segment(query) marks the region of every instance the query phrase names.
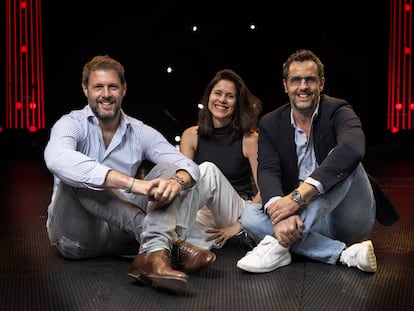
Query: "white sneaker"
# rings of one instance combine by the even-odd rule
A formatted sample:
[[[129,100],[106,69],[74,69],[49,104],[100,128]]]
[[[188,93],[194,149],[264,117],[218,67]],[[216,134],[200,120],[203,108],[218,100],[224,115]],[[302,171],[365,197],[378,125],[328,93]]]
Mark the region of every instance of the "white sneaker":
[[[363,242],[354,244],[347,248],[343,251],[340,257],[340,262],[345,265],[349,267],[356,267],[361,270],[367,272],[377,272],[377,264],[373,246],[372,242],[369,240]]]
[[[242,258],[237,262],[237,267],[242,270],[250,272],[259,273],[263,273],[272,271],[278,268],[282,267],[291,263],[291,256],[288,248],[282,247],[277,240],[273,236],[266,235],[264,239],[252,250],[250,251]]]

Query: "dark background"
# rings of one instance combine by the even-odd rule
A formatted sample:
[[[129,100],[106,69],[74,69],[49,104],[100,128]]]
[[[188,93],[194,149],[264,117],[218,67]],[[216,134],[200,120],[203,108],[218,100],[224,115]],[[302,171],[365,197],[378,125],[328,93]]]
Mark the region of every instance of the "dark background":
[[[33,134],[25,132],[0,133],[0,277],[0,310],[76,311],[81,310],[213,310],[217,311],[244,310],[347,310],[414,310],[414,226],[413,200],[414,178],[413,155],[409,161],[395,161],[400,155],[399,139],[390,136],[386,129],[389,9],[388,1],[293,0],[289,1],[178,1],[90,0],[76,1],[43,0],[43,38],[45,69],[46,130]],[[206,84],[217,70],[230,66],[240,74],[253,92],[263,100],[265,113],[288,101],[282,87],[282,64],[288,55],[299,48],[309,48],[315,51],[326,65],[326,93],[347,99],[360,116],[367,136],[368,154],[379,158],[385,150],[391,159],[368,159],[366,170],[379,180],[402,217],[394,226],[386,227],[376,223],[371,234],[379,267],[377,273],[370,275],[342,265],[333,266],[293,257],[292,264],[277,271],[259,276],[239,273],[234,263],[245,254],[244,250],[230,247],[217,250],[217,263],[197,275],[191,276],[188,291],[178,296],[163,293],[133,281],[126,275],[133,259],[113,257],[98,258],[84,261],[62,260],[49,245],[45,224],[53,180],[40,157],[51,126],[61,114],[83,107],[86,102],[81,90],[81,73],[83,65],[97,54],[108,54],[120,60],[126,68],[128,90],[124,105],[126,112],[139,118],[158,129],[170,140],[188,126],[196,122],[197,104]],[[257,32],[248,32],[248,22],[257,22]],[[5,156],[24,157],[23,161],[3,161]],[[176,69],[172,76],[166,76],[165,69],[170,64]],[[201,29],[197,35],[191,33],[192,23],[197,23]],[[0,119],[4,117],[4,103],[0,98]],[[0,59],[4,59],[4,47],[0,44]],[[4,96],[4,83],[0,83],[0,96]],[[1,42],[5,42],[4,31],[0,30]]]
[[[81,73],[83,65],[96,54],[108,54],[122,62],[126,70],[128,89],[123,108],[127,112],[159,130],[171,141],[187,127],[196,123],[197,105],[206,84],[217,70],[227,67],[233,69],[241,75],[253,93],[262,99],[265,113],[287,102],[287,98],[282,87],[282,64],[289,54],[300,48],[310,48],[320,57],[326,68],[326,80],[325,93],[348,100],[361,118],[367,137],[367,145],[372,146],[381,146],[388,135],[386,127],[389,6],[388,1],[265,1],[164,1],[90,0],[65,2],[46,0],[42,2],[46,120],[47,126],[46,135],[52,125],[62,114],[84,106],[86,101],[81,90]],[[257,29],[252,33],[248,27],[251,21],[257,24]],[[169,76],[165,70],[170,64],[176,70]],[[195,34],[190,30],[193,24],[198,24],[199,32]]]

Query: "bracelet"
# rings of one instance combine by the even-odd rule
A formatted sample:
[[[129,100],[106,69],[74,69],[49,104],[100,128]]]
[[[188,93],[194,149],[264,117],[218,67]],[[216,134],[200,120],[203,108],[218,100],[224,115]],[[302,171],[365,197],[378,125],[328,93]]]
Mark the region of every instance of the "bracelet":
[[[177,175],[175,175],[173,176],[169,179],[174,180],[179,183],[181,187],[181,191],[185,190],[185,182],[183,178]]]
[[[135,182],[135,178],[134,177],[130,185],[126,190],[127,193],[131,193],[133,187]]]

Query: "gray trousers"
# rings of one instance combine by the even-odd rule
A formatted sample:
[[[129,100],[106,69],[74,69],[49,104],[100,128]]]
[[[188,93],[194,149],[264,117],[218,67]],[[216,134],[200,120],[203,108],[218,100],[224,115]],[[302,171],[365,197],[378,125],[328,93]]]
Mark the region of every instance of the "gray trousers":
[[[64,257],[75,259],[87,258],[110,254],[131,255],[157,248],[171,249],[173,241],[176,237],[176,230],[179,206],[191,208],[190,204],[185,205],[181,204],[181,197],[177,197],[167,206],[147,211],[148,197],[141,195],[129,195],[119,190],[111,189],[96,190],[92,189],[72,187],[61,181],[48,208],[48,217],[46,225],[50,241]],[[178,168],[174,165],[162,163],[155,166],[144,179],[153,179],[159,177],[168,178],[172,176]],[[194,222],[197,210],[192,213]]]
[[[139,252],[144,252],[157,248],[171,250],[173,241],[178,238],[185,240],[204,248],[211,248],[214,241],[206,243],[205,239],[210,235],[203,232],[209,228],[221,228],[230,226],[235,223],[248,203],[240,197],[218,168],[212,163],[206,162],[200,165],[201,176],[196,185],[190,189],[183,192],[168,205],[162,208],[148,209],[148,197],[141,195],[127,194],[118,190],[111,189],[99,190],[72,187],[62,182],[58,186],[48,210],[47,229],[51,243],[67,258],[85,258],[111,254],[128,255],[135,255]],[[174,164],[157,164],[144,178],[148,180],[159,177],[168,178],[174,175],[177,169]],[[208,213],[197,214],[202,207],[210,209]],[[195,223],[197,217],[198,224]]]

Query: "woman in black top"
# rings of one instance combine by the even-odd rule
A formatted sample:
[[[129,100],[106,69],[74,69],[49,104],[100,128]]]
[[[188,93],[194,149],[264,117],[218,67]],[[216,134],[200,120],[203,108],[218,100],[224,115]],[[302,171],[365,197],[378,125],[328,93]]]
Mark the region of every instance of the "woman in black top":
[[[180,151],[200,165],[201,175],[213,173],[216,179],[208,179],[217,181],[212,187],[212,197],[218,197],[209,201],[221,201],[220,208],[215,208],[209,205],[209,202],[198,211],[197,218],[197,224],[203,227],[207,227],[208,241],[214,241],[216,246],[221,247],[232,237],[242,232],[242,224],[238,221],[242,211],[246,204],[254,203],[261,204],[260,193],[255,186],[257,182],[257,150],[258,134],[256,130],[258,119],[262,109],[262,101],[252,94],[240,76],[230,69],[223,69],[216,73],[212,80],[208,83],[200,102],[201,107],[197,125],[186,128],[181,138]],[[229,183],[232,187],[227,187]]]

